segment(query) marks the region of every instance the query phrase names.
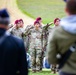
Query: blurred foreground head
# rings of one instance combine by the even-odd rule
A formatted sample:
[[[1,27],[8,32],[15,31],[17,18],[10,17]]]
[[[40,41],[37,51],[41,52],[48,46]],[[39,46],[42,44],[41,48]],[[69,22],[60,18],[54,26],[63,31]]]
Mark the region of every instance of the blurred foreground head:
[[[10,22],[10,18],[8,13],[6,9],[2,9],[1,11],[0,9],[0,28],[5,28],[6,30]]]
[[[68,16],[69,15],[76,15],[76,0],[65,0],[66,4],[66,6],[65,10]]]

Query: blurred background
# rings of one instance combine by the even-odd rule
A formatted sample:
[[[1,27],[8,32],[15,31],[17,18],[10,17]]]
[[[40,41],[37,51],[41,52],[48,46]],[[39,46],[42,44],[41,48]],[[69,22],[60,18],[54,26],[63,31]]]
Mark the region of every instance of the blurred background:
[[[63,8],[64,9],[65,2],[64,4],[63,0],[0,0],[0,9],[5,8],[7,8],[9,12],[11,17],[11,21],[12,23],[17,19],[22,18],[24,20],[25,24],[25,25],[32,24],[35,18],[40,17],[42,17],[44,25],[46,23],[48,23],[54,20],[54,18],[58,17],[61,18],[65,16],[64,12]]]

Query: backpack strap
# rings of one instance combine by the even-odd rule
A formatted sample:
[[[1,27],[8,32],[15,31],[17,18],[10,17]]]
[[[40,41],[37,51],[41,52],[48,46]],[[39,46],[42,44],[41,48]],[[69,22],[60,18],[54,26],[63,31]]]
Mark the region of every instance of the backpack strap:
[[[58,60],[59,60],[59,67],[57,68],[61,69],[65,64],[70,57],[72,53],[74,53],[76,50],[76,42],[71,46],[70,47],[64,54],[60,54],[59,58],[60,57]]]

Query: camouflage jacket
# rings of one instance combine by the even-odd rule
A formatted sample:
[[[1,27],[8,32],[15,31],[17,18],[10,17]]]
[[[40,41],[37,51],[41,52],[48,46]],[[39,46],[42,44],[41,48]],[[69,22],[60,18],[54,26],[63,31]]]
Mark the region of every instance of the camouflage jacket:
[[[46,48],[48,43],[48,37],[52,30],[52,28],[51,27],[46,25],[46,26],[43,27],[42,32],[42,39],[43,43],[42,41],[43,48],[45,49],[46,52]]]
[[[42,29],[40,27],[39,30],[36,30],[34,27],[30,29],[26,31],[25,30],[25,35],[29,35],[29,39],[30,45],[29,47],[33,48],[36,47],[38,49],[42,48],[42,39],[41,41],[42,37]]]
[[[11,32],[14,36],[19,37],[23,39],[24,31],[22,28],[15,29],[17,28],[15,27],[13,28],[12,28]]]

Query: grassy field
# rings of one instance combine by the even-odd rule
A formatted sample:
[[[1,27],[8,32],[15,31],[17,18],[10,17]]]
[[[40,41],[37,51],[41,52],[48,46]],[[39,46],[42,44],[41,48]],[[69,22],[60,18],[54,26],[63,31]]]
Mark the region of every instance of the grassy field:
[[[29,74],[30,75],[59,75],[57,74],[52,74],[50,70],[46,69],[45,68],[42,72],[32,73],[30,69]]]
[[[21,9],[23,13],[27,14],[28,15],[33,18],[35,18],[39,16],[41,16],[43,19],[43,23],[47,23],[54,20],[54,18],[58,17],[61,18],[65,16],[64,12],[64,8],[65,2],[64,4],[63,0],[17,0],[17,2],[19,9]]]

